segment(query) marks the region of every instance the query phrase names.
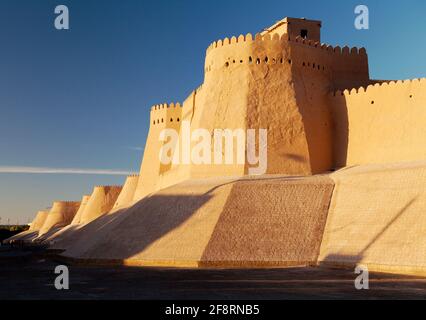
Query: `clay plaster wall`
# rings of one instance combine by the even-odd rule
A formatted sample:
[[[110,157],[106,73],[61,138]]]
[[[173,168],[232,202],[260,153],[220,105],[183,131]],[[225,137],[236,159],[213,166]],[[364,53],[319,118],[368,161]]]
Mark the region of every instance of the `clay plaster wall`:
[[[369,84],[368,61],[365,49],[333,47],[298,38],[290,40],[288,35],[256,35],[246,34],[214,42],[208,47],[205,62],[205,82],[185,100],[181,109],[174,105],[156,105],[151,112],[151,124],[141,168],[141,178],[133,200],[138,200],[151,193],[189,178],[205,178],[217,176],[242,176],[248,174],[249,164],[218,165],[209,163],[201,164],[184,163],[181,156],[179,164],[163,165],[159,163],[159,153],[163,142],[158,141],[161,129],[170,128],[179,130],[181,140],[186,133],[190,134],[199,128],[207,129],[212,137],[214,129],[259,129],[268,129],[268,162],[266,174],[298,174],[307,175],[327,171],[333,168],[333,142],[331,112],[327,98],[329,92],[337,88],[343,88]],[[200,140],[191,141],[191,150]],[[181,125],[182,121],[189,122],[190,128]],[[238,143],[237,137],[233,139],[234,145]],[[234,160],[238,156],[234,148]],[[179,118],[180,122],[170,121]],[[215,159],[212,153],[209,159]]]
[[[82,197],[81,204],[78,210],[71,223],[71,225],[75,225],[80,224],[82,215],[87,204],[90,199],[90,195],[86,195]]]
[[[118,214],[105,215],[76,231],[61,243],[55,244],[55,248],[65,249],[65,257],[101,262],[146,266],[152,265],[159,266],[191,267],[204,266],[276,266],[303,265],[315,263],[318,255],[329,204],[333,188],[333,181],[326,177],[311,177],[298,179],[275,176],[266,177],[234,179],[220,178],[187,181],[152,194]]]
[[[80,220],[80,224],[86,224],[107,213],[112,209],[122,189],[122,186],[96,186],[93,191],[88,202],[85,207]]]
[[[339,46],[335,47],[297,38],[293,41],[290,41],[292,66],[292,76],[298,107],[302,115],[306,135],[309,148],[309,159],[312,173],[321,173],[330,170],[333,166],[333,125],[331,109],[327,98],[329,93],[333,88],[350,87],[369,84],[368,58],[364,49],[344,47],[342,50]]]
[[[139,179],[139,175],[133,175],[127,177],[124,185],[114,205],[112,210],[117,210],[121,208],[123,208],[129,205],[133,202],[134,195],[138,184]]]
[[[160,175],[170,169],[170,166],[162,165],[159,160],[160,158],[160,150],[164,143],[160,141],[160,134],[163,129],[170,128],[179,131],[181,122],[182,110],[180,103],[174,103],[170,104],[166,104],[156,105],[151,108],[150,119],[150,127],[146,142],[142,163],[141,162],[140,175],[141,179],[139,179],[136,190],[134,194],[134,200],[138,200],[158,189],[157,185]]]
[[[42,227],[46,220],[49,213],[48,211],[39,211],[30,226],[29,231],[39,231]]]
[[[426,274],[426,217],[424,213],[426,206],[426,161],[417,163],[403,164],[370,165],[341,170],[331,175],[336,184],[329,212],[327,223],[321,248],[320,263],[352,266],[358,264],[367,265],[371,271],[395,272],[404,273],[421,273]]]
[[[80,206],[80,202],[67,202],[64,201],[60,202],[54,202],[52,207],[42,227],[39,232],[39,237],[43,235],[56,228],[64,227],[70,224],[78,210]]]
[[[335,166],[339,167],[373,163],[386,163],[404,161],[413,161],[426,159],[426,107],[426,79],[393,82],[371,85],[367,87],[339,92],[329,98],[333,110],[334,126],[334,152]]]
[[[49,212],[50,211],[39,211],[36,216],[32,222],[30,227],[29,230],[20,233],[9,238],[5,240],[4,239],[4,243],[11,243],[15,241],[19,241],[30,242],[39,236],[39,231],[43,226],[48,216]]]

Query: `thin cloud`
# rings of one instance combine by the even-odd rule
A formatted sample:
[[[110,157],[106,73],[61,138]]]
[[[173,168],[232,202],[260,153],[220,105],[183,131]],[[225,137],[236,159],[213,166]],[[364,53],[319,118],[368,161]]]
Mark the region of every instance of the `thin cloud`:
[[[74,168],[61,168],[39,167],[29,167],[7,166],[0,166],[0,173],[5,173],[28,174],[65,174],[88,175],[118,175],[122,176],[131,175],[135,174],[135,172],[116,170],[104,169],[96,169]]]
[[[143,151],[143,148],[142,147],[134,146],[128,146],[125,148],[133,151]]]

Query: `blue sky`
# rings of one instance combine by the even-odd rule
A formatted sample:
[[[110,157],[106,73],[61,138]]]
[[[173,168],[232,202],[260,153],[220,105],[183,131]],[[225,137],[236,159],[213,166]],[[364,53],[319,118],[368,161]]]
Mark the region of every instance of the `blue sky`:
[[[122,184],[125,177],[120,175],[66,174],[43,174],[25,173],[27,167],[70,168],[138,172],[149,124],[149,110],[151,105],[166,102],[181,102],[192,90],[202,83],[205,48],[214,40],[249,32],[255,33],[286,16],[323,20],[322,41],[334,45],[365,46],[369,55],[371,77],[378,79],[402,79],[426,76],[425,42],[426,20],[423,16],[426,11],[426,2],[422,0],[388,1],[380,0],[370,1],[332,0],[328,1],[242,0],[158,0],[154,1],[122,0],[0,0],[0,168],[15,167],[21,168],[22,173],[0,173],[0,222],[27,222],[37,210],[50,206],[52,200],[79,200],[83,194],[90,194],[92,187],[99,184]],[[359,4],[367,4],[370,10],[370,31],[359,31],[354,28],[354,7]],[[68,5],[70,12],[70,31],[59,31],[54,28],[54,8],[61,4]]]

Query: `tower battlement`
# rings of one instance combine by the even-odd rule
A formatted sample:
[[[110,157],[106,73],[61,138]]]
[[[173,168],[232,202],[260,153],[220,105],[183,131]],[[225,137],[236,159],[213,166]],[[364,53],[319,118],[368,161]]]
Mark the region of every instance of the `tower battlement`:
[[[336,110],[344,109],[343,102],[354,100],[352,87],[371,92],[371,99],[380,94],[370,87],[379,81],[370,80],[368,56],[366,48],[321,44],[321,20],[285,18],[254,35],[250,34],[228,37],[212,42],[206,50],[204,82],[181,104],[162,104],[151,107],[150,128],[140,172],[141,177],[135,196],[135,200],[157,190],[191,177],[232,176],[248,175],[247,166],[214,167],[214,165],[162,165],[159,161],[160,150],[166,142],[158,140],[161,129],[170,128],[180,132],[182,120],[188,121],[191,132],[202,127],[212,134],[215,128],[268,130],[268,174],[287,174],[308,175],[325,172],[346,164],[347,158],[340,153],[351,153],[342,146],[342,134],[342,123],[347,123]],[[343,101],[333,96],[333,92],[344,92]],[[357,109],[368,108],[365,98]],[[381,86],[393,86],[385,81]],[[405,159],[409,156],[399,156]]]
[[[181,103],[159,104],[150,109],[150,126],[139,176],[128,176],[124,186],[94,187],[91,197],[83,197],[80,208],[55,203],[48,214],[40,214],[35,227],[48,215],[39,234],[49,233],[70,223],[88,224],[81,228],[70,227],[71,237],[55,248],[63,250],[68,257],[101,261],[115,261],[125,265],[244,267],[258,266],[269,267],[327,263],[366,265],[370,269],[426,273],[425,203],[426,169],[426,79],[400,81],[374,80],[370,78],[367,52],[364,48],[332,46],[321,43],[321,20],[285,18],[255,35],[247,34],[213,42],[206,51],[204,82]],[[260,171],[253,173],[248,169],[254,153],[258,153]],[[249,132],[263,132],[254,139],[249,139]],[[218,138],[222,143],[215,143],[218,131],[228,133]],[[251,141],[251,146],[237,140]],[[221,162],[221,156],[232,160]]]
[[[264,29],[261,33],[262,35],[269,34],[287,35],[290,38],[302,37],[301,38],[319,42],[321,41],[321,32],[322,22],[318,20],[311,20],[304,18],[294,18],[286,17],[273,25],[269,27]]]

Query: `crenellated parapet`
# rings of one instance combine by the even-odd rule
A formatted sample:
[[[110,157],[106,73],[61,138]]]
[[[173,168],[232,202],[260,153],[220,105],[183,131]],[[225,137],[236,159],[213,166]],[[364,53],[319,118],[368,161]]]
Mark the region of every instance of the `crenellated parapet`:
[[[45,239],[45,235],[52,230],[64,227],[71,223],[80,206],[81,202],[71,201],[55,201],[52,206],[51,210],[50,210],[45,222],[39,232],[39,236],[34,241],[42,241]]]
[[[365,87],[363,86],[355,88],[343,90],[338,90],[333,92],[332,95],[334,97],[341,97],[339,96],[351,97],[355,95],[372,95],[372,97],[376,94],[380,92],[390,91],[397,90],[402,90],[411,89],[414,91],[419,88],[426,89],[426,78],[419,78],[417,79],[412,79],[393,81],[389,81],[372,84]],[[413,98],[413,95],[409,94],[406,98]]]
[[[97,218],[107,213],[111,210],[119,195],[122,190],[123,186],[114,185],[109,186],[95,186],[89,200],[86,205],[80,219],[79,223],[82,224],[88,223]]]
[[[53,206],[53,207],[57,206],[58,207],[66,207],[79,206],[80,204],[80,202],[76,201],[54,201]]]
[[[426,118],[426,79],[419,79],[383,82],[335,92],[330,94],[329,101],[330,107],[333,113],[335,135],[334,148],[336,167],[373,163],[384,163],[421,160],[426,158],[426,149],[421,147],[425,145],[426,129],[424,122]]]
[[[280,37],[277,33],[272,38],[269,34],[264,36],[259,33],[254,36],[249,33],[246,35],[241,35],[238,37],[227,38],[213,42],[207,49],[206,56],[205,70],[206,74],[214,70],[222,69],[243,64],[259,64],[263,62],[275,63],[284,59],[283,55],[277,52],[277,56],[267,58],[267,55],[275,48],[276,51],[288,41],[288,37],[284,36]],[[265,50],[258,50],[263,47]]]
[[[122,186],[120,185],[110,185],[106,186],[102,185],[98,185],[93,188],[97,189],[101,189],[105,190],[117,188],[122,188]]]
[[[171,123],[178,123],[181,121],[182,107],[180,103],[171,103],[169,104],[165,103],[163,104],[159,104],[151,107],[150,117],[151,127],[155,127],[160,125],[164,127]]]
[[[287,35],[285,34],[281,36],[277,34],[269,35],[271,34],[262,35],[258,32],[253,38],[252,34],[248,33],[247,35],[241,35],[237,37],[225,38],[222,40],[217,40],[210,44],[206,51],[206,55],[209,55],[213,50],[223,48],[229,46],[235,46],[243,44],[249,44],[268,45],[272,41],[278,43],[285,43],[289,42],[298,43],[305,45],[309,47],[329,51],[327,52],[338,54],[355,54],[366,55],[366,49],[362,47],[363,48],[354,47],[350,48],[347,46],[342,47],[338,46],[334,46],[299,37],[293,38],[292,39]]]
[[[177,103],[171,103],[169,104],[167,103],[155,105],[151,107],[151,111],[158,111],[166,109],[182,107],[181,106],[179,102]]]
[[[293,40],[289,39],[290,43],[291,42],[302,44],[313,48],[324,50],[330,53],[336,54],[347,55],[351,54],[352,55],[366,55],[366,49],[362,47],[361,48],[355,47],[349,48],[351,47],[346,46],[342,47],[338,46],[334,46],[327,44],[316,42],[315,42],[311,40],[302,39],[301,37],[297,37]]]
[[[213,42],[207,49],[206,56],[205,70],[206,74],[214,70],[220,69],[224,70],[244,64],[245,65],[250,64],[254,66],[267,64],[272,65],[287,63],[291,64],[293,58],[305,57],[304,66],[310,64],[314,65],[315,62],[309,60],[321,60],[316,63],[317,67],[321,62],[323,68],[326,62],[328,67],[336,61],[342,60],[367,60],[367,54],[365,48],[333,46],[298,37],[292,39],[286,34],[281,35],[275,34],[272,35],[268,34],[262,35],[258,32],[254,37],[250,34],[227,38]],[[298,47],[297,54],[281,50],[286,47]],[[302,49],[304,54],[299,54]]]

